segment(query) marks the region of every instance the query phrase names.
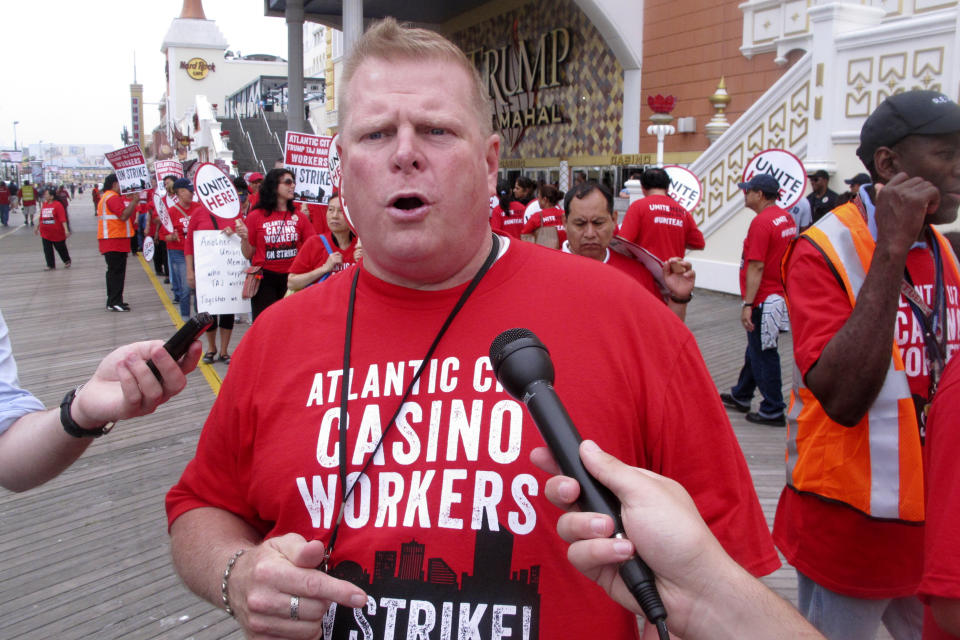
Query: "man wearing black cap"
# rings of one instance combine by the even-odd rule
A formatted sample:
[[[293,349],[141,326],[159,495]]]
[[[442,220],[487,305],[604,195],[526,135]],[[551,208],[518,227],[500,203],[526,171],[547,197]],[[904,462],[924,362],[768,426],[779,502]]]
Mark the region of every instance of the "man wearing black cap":
[[[177,202],[168,210],[174,230],[165,237],[167,244],[168,255],[170,266],[170,276],[172,287],[177,295],[177,300],[182,318],[185,322],[191,316],[191,297],[195,295],[195,291],[188,284],[186,260],[184,250],[190,220],[193,215],[204,210],[200,203],[193,201],[194,186],[188,177],[180,177],[173,183],[173,191],[177,198]]]
[[[858,195],[860,187],[867,184],[871,184],[873,181],[868,174],[862,172],[857,174],[852,178],[843,181],[849,186],[848,193],[842,195],[847,197],[844,201],[848,201],[851,200]],[[840,205],[842,202],[838,202]]]
[[[728,407],[746,414],[746,421],[776,427],[785,427],[784,404],[781,386],[781,371],[777,343],[779,331],[787,326],[780,266],[782,258],[791,239],[796,236],[797,226],[791,215],[776,204],[779,196],[780,184],[772,175],[759,174],[738,186],[744,193],[747,208],[751,209],[758,215],[751,223],[743,247],[740,272],[740,283],[742,298],[741,323],[747,332],[748,340],[744,363],[737,383],[730,392],[721,394],[721,400]],[[751,404],[755,390],[760,390],[762,401],[757,412],[750,412]]]
[[[944,364],[960,347],[956,323],[946,321],[959,313],[960,270],[950,246],[931,225],[954,221],[960,201],[960,105],[934,91],[912,91],[889,97],[865,120],[857,153],[875,182],[860,188],[859,198],[838,207],[794,242],[785,258],[785,283],[792,324],[796,373],[790,411],[787,452],[787,486],[781,495],[774,526],[774,540],[798,573],[800,611],[829,638],[872,638],[883,621],[895,638],[920,638],[922,613],[915,596],[921,574],[925,516],[922,451],[926,414]]]
[[[840,195],[828,188],[830,176],[827,171],[820,169],[811,174],[808,174],[812,191],[807,197],[812,211],[812,219],[814,223],[836,206],[839,196]]]

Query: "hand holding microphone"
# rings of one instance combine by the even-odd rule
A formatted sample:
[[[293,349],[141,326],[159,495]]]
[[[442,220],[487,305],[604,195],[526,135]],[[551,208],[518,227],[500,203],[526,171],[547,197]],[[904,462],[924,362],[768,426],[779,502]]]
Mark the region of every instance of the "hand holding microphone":
[[[620,517],[620,503],[612,493],[587,472],[579,456],[580,436],[553,388],[554,369],[547,349],[533,333],[526,329],[511,329],[500,334],[490,346],[490,359],[496,377],[508,393],[524,403],[563,473],[578,481],[580,493],[577,503],[583,511],[595,512],[609,516],[614,522],[614,537],[624,537],[624,529]],[[648,620],[657,627],[661,640],[668,637],[666,622],[667,613],[657,591],[654,574],[639,556],[633,555],[620,563],[619,572],[625,584],[641,607]]]

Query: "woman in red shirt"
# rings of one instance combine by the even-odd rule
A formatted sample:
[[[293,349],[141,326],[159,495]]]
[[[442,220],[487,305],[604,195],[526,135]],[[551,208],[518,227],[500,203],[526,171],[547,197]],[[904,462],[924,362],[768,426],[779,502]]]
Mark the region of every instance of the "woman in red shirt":
[[[66,239],[71,234],[68,229],[65,211],[61,203],[54,199],[55,191],[51,188],[47,188],[43,191],[39,222],[33,233],[41,235],[44,255],[46,262],[45,270],[51,270],[55,269],[54,248],[56,250],[64,264],[65,269],[71,267],[71,259],[66,244]]]
[[[236,233],[241,237],[241,250],[244,256],[251,260],[253,266],[260,266],[262,277],[257,294],[251,300],[254,321],[261,312],[286,295],[288,273],[299,251],[308,238],[317,234],[307,217],[295,211],[293,202],[295,182],[294,173],[284,168],[270,170],[263,181],[256,206],[248,215],[246,221],[236,220]]]
[[[496,233],[520,239],[521,231],[524,225],[524,219],[525,205],[514,199],[509,185],[505,184],[498,185],[498,195],[499,203],[493,210],[491,214],[491,228]]]
[[[520,231],[522,239],[534,242],[557,249],[561,247],[566,239],[566,233],[564,227],[564,212],[557,205],[564,194],[550,184],[542,184],[539,189],[538,199],[542,209],[531,216]],[[554,227],[557,231],[556,236],[541,239],[539,229]]]
[[[311,237],[307,240],[290,269],[288,281],[288,288],[293,291],[297,291],[317,282],[334,272],[343,270],[362,259],[362,248],[356,235],[350,230],[340,204],[339,195],[333,195],[329,201],[325,220],[331,233]]]

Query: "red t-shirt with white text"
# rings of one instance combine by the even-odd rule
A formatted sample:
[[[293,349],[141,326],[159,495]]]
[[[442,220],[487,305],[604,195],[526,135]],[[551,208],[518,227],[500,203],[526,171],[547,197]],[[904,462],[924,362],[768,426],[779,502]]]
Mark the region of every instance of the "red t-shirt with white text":
[[[535,230],[544,227],[558,227],[558,236],[560,244],[566,241],[566,232],[564,226],[564,211],[556,207],[551,207],[539,211],[531,216],[524,225],[520,234],[533,234]]]
[[[300,249],[309,237],[316,235],[316,231],[307,217],[299,213],[284,211],[267,212],[259,208],[250,212],[246,220],[249,231],[248,243],[254,247],[255,252],[251,261],[254,266],[260,266],[267,270],[282,273],[288,272]]]
[[[494,208],[491,217],[491,227],[493,231],[511,237],[519,239],[524,225],[524,220],[523,215],[526,208],[520,202],[512,201],[509,206],[510,211],[509,215],[505,215],[502,209],[499,205]]]
[[[40,212],[39,227],[39,233],[41,237],[49,241],[62,241],[66,239],[66,234],[64,226],[66,222],[66,215],[62,205],[58,201],[53,201],[49,203],[43,203]]]
[[[690,213],[669,196],[654,194],[640,199],[630,205],[618,232],[619,236],[641,246],[664,262],[673,257],[683,257],[687,249],[703,249],[706,241]]]
[[[747,266],[750,261],[761,261],[764,266],[758,290],[752,301],[755,307],[763,303],[767,296],[777,294],[782,296],[784,292],[781,276],[781,263],[789,243],[797,234],[796,225],[789,213],[777,206],[770,206],[758,214],[751,223],[743,247],[740,269],[740,279],[741,295],[745,297],[746,287],[746,274]]]
[[[453,322],[377,453],[373,451],[422,357],[467,284],[440,291],[419,291],[385,283],[359,266],[269,307],[242,339],[200,438],[196,455],[166,499],[169,521],[191,509],[211,506],[233,512],[267,538],[293,532],[328,542],[339,501],[338,419],[344,338],[344,312],[354,269],[360,269],[352,334],[346,462],[349,483],[357,482],[340,529],[330,573],[362,585],[370,599],[362,609],[330,608],[333,638],[372,628],[373,637],[414,637],[425,620],[478,637],[591,638],[599,627],[610,638],[638,638],[636,619],[571,566],[555,528],[560,512],[542,496],[547,475],[530,465],[529,452],[543,441],[522,404],[498,387],[487,356],[492,338],[506,327],[530,326],[550,349],[556,371],[556,388],[581,434],[630,463],[648,468],[681,481],[727,550],[752,573],[765,574],[779,566],[745,461],[691,332],[662,305],[635,305],[643,290],[629,278],[594,261],[578,260],[528,243],[514,242],[482,280]],[[291,322],[296,326],[297,340],[290,339]],[[361,476],[363,462],[374,459]]]

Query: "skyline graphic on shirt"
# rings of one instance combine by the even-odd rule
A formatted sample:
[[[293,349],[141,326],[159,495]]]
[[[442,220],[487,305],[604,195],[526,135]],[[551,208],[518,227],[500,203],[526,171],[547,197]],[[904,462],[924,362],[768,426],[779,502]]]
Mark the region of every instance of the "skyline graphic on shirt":
[[[462,624],[482,637],[493,637],[504,628],[509,628],[511,637],[520,640],[537,640],[539,636],[540,596],[539,589],[541,566],[535,565],[514,571],[512,567],[514,535],[505,528],[492,532],[485,517],[481,528],[475,534],[472,572],[457,574],[441,556],[429,556],[429,545],[412,538],[400,544],[400,548],[374,550],[372,574],[355,561],[349,560],[338,563],[329,570],[331,576],[348,581],[362,588],[379,605],[372,616],[364,609],[359,609],[371,627],[366,630],[350,609],[338,608],[332,638],[348,638],[351,630],[364,637],[363,631],[371,631],[376,639],[396,633],[396,637],[410,637],[407,633],[411,625],[421,630],[420,636],[440,640],[462,637],[458,631]],[[383,599],[394,600],[391,611]],[[414,610],[417,617],[411,621],[409,613]],[[464,637],[476,637],[468,632]]]

